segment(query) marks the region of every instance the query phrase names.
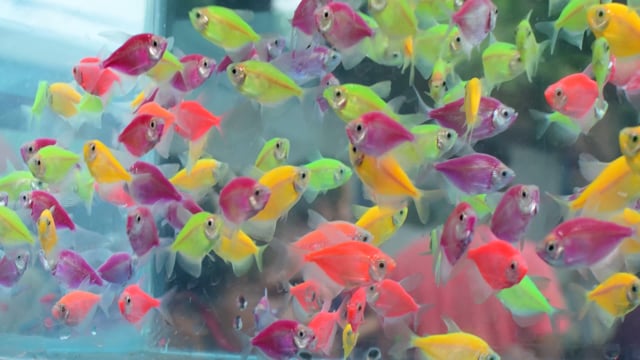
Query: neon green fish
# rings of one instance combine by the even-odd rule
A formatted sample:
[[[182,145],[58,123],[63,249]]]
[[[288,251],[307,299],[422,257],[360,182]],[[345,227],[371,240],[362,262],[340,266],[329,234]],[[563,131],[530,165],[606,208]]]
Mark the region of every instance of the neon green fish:
[[[27,171],[14,171],[0,178],[0,192],[5,192],[8,194],[10,202],[18,200],[21,193],[25,191],[29,191],[33,190],[38,181],[31,172]]]
[[[31,110],[31,112],[34,116],[39,117],[41,116],[48,103],[48,81],[39,81],[37,90]]]
[[[227,74],[231,82],[239,93],[263,105],[275,105],[281,103],[294,96],[302,99],[303,95],[303,91],[292,79],[270,63],[256,60],[250,60],[232,64],[227,68]]]
[[[41,148],[36,154],[34,154],[28,162],[28,166],[32,174],[39,179],[46,183],[53,184],[58,183],[64,179],[72,168],[80,161],[80,156],[68,150],[56,145],[52,145]]]
[[[465,95],[465,90],[467,81],[460,81],[454,86],[448,89],[448,90],[443,97],[440,103],[437,103],[438,107],[455,101],[464,97]]]
[[[531,114],[533,119],[539,122],[536,129],[536,138],[540,139],[549,128],[551,124],[557,124],[558,129],[564,132],[563,142],[572,143],[576,141],[582,130],[579,124],[578,124],[570,117],[558,112],[549,113],[545,113],[530,109]]]
[[[309,182],[308,187],[304,194],[305,199],[309,202],[311,202],[316,198],[319,193],[323,194],[330,190],[338,188],[347,183],[351,177],[353,172],[350,167],[338,160],[329,158],[321,158],[302,166],[309,170]]]
[[[500,301],[512,314],[514,321],[519,325],[523,327],[531,326],[541,320],[541,316],[546,314],[553,323],[554,318],[560,311],[552,306],[541,292],[530,276],[525,276],[519,283],[509,288],[500,291],[495,295]]]
[[[255,165],[256,168],[263,172],[269,171],[279,166],[286,164],[289,156],[290,146],[290,141],[286,138],[275,137],[266,142],[256,158]]]
[[[210,252],[219,240],[223,224],[223,220],[220,216],[206,212],[201,212],[192,215],[181,230],[176,236],[175,240],[171,246],[171,250],[178,253],[178,258],[180,263],[184,270],[196,278],[200,277],[203,258]]]
[[[592,45],[592,69],[596,82],[598,85],[599,97],[603,100],[603,89],[607,82],[612,70],[613,66],[611,59],[609,43],[603,36],[595,40]]]
[[[249,43],[256,43],[260,40],[260,36],[252,28],[237,12],[225,7],[219,6],[193,8],[189,13],[190,20],[194,28],[206,39],[226,51],[238,50]]]
[[[450,62],[446,61],[439,57],[435,64],[428,82],[429,86],[429,95],[436,103],[440,101],[444,95],[447,89],[447,84],[446,80],[453,74],[454,70],[454,66]]]
[[[527,15],[528,16],[518,24],[516,28],[515,45],[521,56],[525,66],[525,71],[527,76],[530,83],[537,72],[538,64],[542,54],[550,42],[547,40],[540,43],[536,43],[536,38],[530,23],[531,10]]]
[[[483,51],[482,57],[482,61],[484,73],[484,78],[486,82],[486,87],[491,89],[504,82],[510,81],[525,72],[525,66],[521,55],[514,44],[502,42],[494,42]]]
[[[378,31],[378,25],[373,18],[359,11],[358,13],[374,32],[374,36],[369,38],[365,38],[361,43],[367,57],[378,64],[386,66],[399,67],[404,64],[404,56],[403,45],[401,42],[395,41],[382,31]]]
[[[4,246],[20,245],[25,243],[32,244],[35,242],[34,238],[27,227],[20,218],[18,214],[8,207],[2,206],[0,209],[0,243]]]
[[[391,150],[391,155],[394,156],[400,165],[409,175],[421,169],[426,169],[428,165],[438,160],[443,155],[453,148],[458,138],[458,134],[453,130],[434,124],[424,124],[411,128],[411,132],[415,135],[415,141],[411,143],[404,143]]]
[[[471,51],[472,47],[460,34],[459,28],[457,26],[450,29],[448,24],[441,24],[419,32],[416,36],[414,43],[415,52],[415,65],[419,72],[426,78],[431,74],[431,70],[438,57],[455,65],[467,58]]]

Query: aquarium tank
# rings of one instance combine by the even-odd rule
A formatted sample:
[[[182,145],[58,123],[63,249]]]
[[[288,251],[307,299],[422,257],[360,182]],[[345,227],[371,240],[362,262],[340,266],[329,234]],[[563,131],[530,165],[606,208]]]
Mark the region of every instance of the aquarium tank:
[[[0,359],[482,359],[639,359],[640,247],[640,127],[636,122],[640,89],[640,1],[589,0],[510,1],[504,0],[179,0],[86,2],[79,0],[1,1],[0,105]]]

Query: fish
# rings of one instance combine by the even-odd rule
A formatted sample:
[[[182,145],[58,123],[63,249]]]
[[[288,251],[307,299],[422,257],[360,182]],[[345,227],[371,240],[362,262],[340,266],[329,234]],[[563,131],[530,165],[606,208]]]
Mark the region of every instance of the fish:
[[[282,103],[292,97],[298,97],[301,101],[303,97],[303,90],[287,75],[270,63],[252,60],[231,64],[227,69],[227,74],[229,79],[236,90],[242,95],[263,105],[273,106]]]
[[[126,284],[132,277],[134,273],[134,259],[127,252],[119,252],[112,255],[101,265],[96,270],[97,274],[105,281],[113,284],[122,285]]]
[[[76,154],[68,150],[56,145],[50,145],[42,148],[30,158],[27,164],[30,170],[35,177],[47,183],[55,184],[62,181],[76,164],[80,161],[80,157]]]
[[[510,81],[525,73],[526,69],[526,65],[518,47],[514,44],[503,42],[494,42],[482,52],[482,60],[484,75],[484,79],[489,89],[497,87],[502,83]]]
[[[434,169],[444,175],[456,188],[465,193],[471,195],[483,193],[491,193],[499,190],[509,184],[515,176],[515,172],[498,159],[490,155],[478,153],[455,158],[434,164]]]
[[[137,161],[131,165],[127,172],[133,177],[127,184],[128,191],[132,198],[140,205],[153,205],[159,202],[176,201],[182,200],[182,196],[169,180],[163,174],[155,165],[141,161]]]
[[[53,138],[39,138],[32,141],[23,144],[20,148],[20,153],[23,160],[25,164],[29,164],[28,163],[31,157],[35,154],[42,148],[48,146],[57,144],[57,140]]]
[[[32,234],[16,212],[8,207],[2,206],[0,209],[0,243],[6,246],[26,244],[33,244],[35,241]]]
[[[266,207],[271,197],[271,191],[268,186],[264,185],[252,178],[248,177],[237,177],[232,180],[220,191],[220,195],[218,200],[222,213],[226,220],[234,224],[239,225],[255,216]]]
[[[52,317],[70,327],[77,327],[82,325],[91,320],[92,320],[96,310],[99,306],[102,307],[101,301],[104,300],[101,295],[95,294],[91,292],[80,290],[73,290],[60,298],[53,306],[51,310]]]
[[[640,47],[633,41],[629,41],[629,39],[637,39],[640,35],[640,15],[625,4],[615,3],[608,1],[588,1],[589,6],[585,11],[585,18],[589,27],[596,38],[605,38],[609,43],[611,54],[618,58],[631,57],[640,54]]]
[[[140,157],[143,156],[152,150],[160,142],[164,129],[164,120],[147,114],[142,114],[134,117],[131,121],[122,131],[118,136],[118,142],[122,143],[132,156]]]
[[[143,33],[131,37],[105,59],[101,63],[102,68],[109,68],[133,76],[138,76],[152,69],[161,59],[168,45],[168,40],[161,36],[148,33]]]
[[[277,320],[254,336],[251,340],[251,345],[259,350],[268,357],[274,359],[288,359],[296,355],[299,351],[307,348],[315,338],[315,335],[309,327],[292,320]]]
[[[355,146],[364,153],[375,157],[379,157],[385,154],[397,146],[405,142],[413,142],[415,138],[414,134],[383,112],[378,111],[365,114],[347,124],[346,129],[347,136],[351,144]]]
[[[369,208],[357,206],[354,206],[354,213],[360,215],[355,225],[369,232],[372,236],[372,244],[379,247],[391,237],[395,234],[395,232],[405,223],[408,213],[408,208],[397,209],[389,207],[374,206]]]
[[[341,51],[351,48],[360,43],[363,39],[371,37],[375,34],[373,31],[360,15],[348,4],[341,2],[330,2],[314,11],[314,17],[316,28],[328,43],[335,48]]]
[[[638,296],[638,291],[640,287],[640,281],[635,274],[620,272],[613,274],[594,288],[585,294],[586,302],[580,312],[579,317],[583,318],[591,308],[595,308],[599,310],[601,315],[599,318],[609,329],[614,323],[618,319],[622,320],[627,314],[635,309],[640,304],[640,300]]]
[[[547,299],[542,293],[532,278],[527,274],[519,283],[509,288],[500,291],[496,294],[496,298],[511,312],[514,320],[519,326],[524,327],[530,326],[540,321],[542,316],[547,315],[553,325],[558,315],[561,315],[563,311],[551,305]]]
[[[92,140],[85,142],[83,148],[83,154],[86,165],[96,182],[100,184],[109,184],[122,181],[128,182],[132,180],[132,176],[121,164],[114,156],[109,148],[105,144],[98,140]]]
[[[197,200],[201,199],[214,188],[213,187],[224,182],[230,174],[229,164],[211,158],[203,158],[196,161],[189,172],[185,167],[169,178],[169,182],[175,186],[179,190],[192,195]]]
[[[197,89],[207,80],[211,77],[216,67],[216,62],[215,60],[199,54],[192,54],[181,57],[180,62],[183,66],[182,70],[175,73],[170,80],[171,86],[175,89],[185,93]]]
[[[130,209],[127,213],[126,222],[126,232],[132,249],[135,255],[141,257],[147,254],[154,248],[160,245],[159,236],[154,217],[149,208],[142,206]]]
[[[263,265],[263,255],[268,245],[257,246],[249,236],[241,230],[228,227],[224,227],[221,235],[219,241],[215,243],[212,249],[216,254],[226,262],[231,263],[235,276],[241,276],[246,274],[250,269],[253,264],[254,257],[258,270],[262,273]]]
[[[131,284],[124,289],[120,295],[117,302],[120,313],[128,322],[138,326],[148,313],[153,309],[157,309],[164,318],[166,320],[170,320],[167,310],[164,308],[174,294],[174,291],[170,291],[160,298],[155,298],[150,295],[140,288],[139,284]]]
[[[589,28],[587,11],[591,6],[602,3],[602,0],[571,0],[562,10],[559,16],[555,21],[549,22],[542,22],[535,25],[537,29],[551,36],[550,52],[553,56],[559,34],[570,44],[582,50],[584,32]],[[610,0],[603,0],[608,2]]]
[[[329,356],[331,353],[335,336],[338,329],[338,322],[340,318],[340,311],[330,312],[323,311],[316,314],[307,325],[314,335],[314,339],[311,343],[309,347],[311,351]]]
[[[248,220],[252,221],[273,221],[287,214],[290,209],[297,203],[308,186],[309,180],[309,171],[303,167],[297,167],[289,165],[284,165],[275,168],[263,174],[258,181],[262,185],[269,189],[270,195],[264,207]]]
[[[455,25],[460,29],[460,33],[473,48],[480,45],[485,38],[493,31],[497,23],[498,9],[496,5],[490,0],[472,0],[470,1],[465,1],[461,7],[456,12],[451,15],[451,25]]]
[[[8,252],[4,251],[0,251],[0,286],[7,288],[11,288],[19,282],[26,271],[29,268],[31,256],[28,250],[22,249]]]
[[[46,259],[52,260],[53,250],[57,246],[58,240],[57,232],[55,222],[52,213],[49,209],[44,209],[41,213],[36,223],[38,238]]]
[[[539,63],[543,53],[549,45],[549,41],[548,40],[537,43],[530,21],[533,10],[531,10],[527,15],[525,19],[521,20],[516,27],[515,45],[522,59],[527,77],[530,83],[537,72]]]
[[[68,288],[75,289],[89,285],[103,286],[104,284],[103,280],[93,268],[79,253],[63,248],[58,255],[51,266],[51,274],[58,280]]]
[[[290,141],[285,138],[276,137],[266,141],[256,159],[254,164],[257,169],[261,171],[266,172],[282,165],[286,165],[286,162],[289,156],[290,146]]]
[[[309,172],[309,183],[307,189],[303,195],[308,202],[312,202],[316,198],[318,194],[323,194],[331,190],[339,188],[347,183],[350,179],[353,173],[350,167],[349,167],[340,161],[335,159],[319,157],[320,158],[304,165],[303,165]]]
[[[191,215],[188,221],[176,236],[174,241],[170,247],[171,250],[179,255],[177,259],[183,269],[188,273],[195,278],[200,278],[202,266],[202,261],[207,254],[211,251],[222,234],[223,220],[218,216],[204,211],[199,213]]]
[[[29,192],[25,192],[20,195],[21,206],[26,209],[29,209],[31,218],[35,222],[37,222],[41,214],[45,209],[49,209],[51,212],[56,225],[59,228],[64,228],[74,231],[76,227],[68,212],[66,210],[53,195],[45,191],[35,190]]]
[[[340,64],[342,59],[340,53],[324,46],[316,46],[305,49],[286,52],[271,61],[271,63],[288,76],[296,83],[301,86],[311,82],[319,80],[336,69]]]
[[[359,328],[365,321],[365,313],[367,305],[367,286],[363,286],[356,289],[351,294],[345,305],[345,315],[341,321],[353,328],[355,332],[358,332]]]
[[[540,202],[540,195],[539,188],[535,185],[523,185],[519,184],[510,187],[502,196],[492,215],[490,222],[490,229],[498,238],[513,243],[521,242],[532,220],[538,213]]]
[[[226,51],[236,51],[249,43],[254,43],[259,41],[261,37],[253,29],[238,13],[231,9],[222,6],[194,7],[189,13],[189,18],[193,28],[197,31],[207,40]]]

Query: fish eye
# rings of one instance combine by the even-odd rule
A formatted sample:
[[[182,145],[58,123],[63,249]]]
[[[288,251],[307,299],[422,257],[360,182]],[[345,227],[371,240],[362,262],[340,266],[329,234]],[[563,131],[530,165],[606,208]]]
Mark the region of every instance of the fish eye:
[[[369,237],[366,235],[365,234],[362,238],[362,242],[367,242],[369,241]]]
[[[36,166],[40,167],[41,165],[41,161],[40,159],[36,159],[35,163],[36,165]]]
[[[234,76],[235,75],[237,74],[237,69],[234,67],[232,67],[231,72]]]
[[[356,127],[356,131],[361,132],[363,129],[362,125],[360,124],[359,123]]]
[[[636,293],[638,290],[637,285],[633,284],[631,287],[631,292]]]
[[[22,200],[25,201],[29,200],[28,199],[27,195],[25,194],[22,195]]]
[[[159,46],[158,41],[154,39],[152,43],[152,47],[157,47]]]
[[[464,221],[465,217],[465,216],[462,212],[459,216],[459,220],[462,221]]]
[[[139,223],[140,223],[142,219],[140,215],[138,215],[140,214],[136,215],[136,222]]]
[[[528,196],[528,194],[526,190],[522,190],[521,195],[522,198],[527,198]]]
[[[556,248],[555,243],[552,242],[548,244],[546,248],[547,250],[547,252],[554,252]]]
[[[382,270],[386,268],[386,264],[385,261],[381,260],[378,264],[377,267]]]
[[[359,311],[359,312],[363,310],[363,308],[361,304],[358,304],[357,311]]]
[[[214,223],[213,219],[208,219],[207,222],[207,226],[209,227],[213,227]]]
[[[200,19],[202,16],[200,12],[201,11],[197,11],[195,14],[196,19]]]
[[[156,121],[154,120],[153,119],[150,123],[150,127],[153,129],[157,128],[156,127]]]
[[[335,93],[335,97],[339,98],[342,97],[342,93],[341,90],[336,90]]]
[[[446,134],[446,138],[449,139],[451,139],[453,135],[452,134],[451,132],[447,132]]]
[[[447,85],[446,81],[443,81],[442,83],[442,87],[446,88]]]
[[[281,142],[278,141],[275,146],[276,146],[276,149],[280,149],[281,147]]]
[[[507,118],[505,117],[509,117],[510,113],[508,110],[502,110],[504,111],[502,113],[503,117]]]
[[[256,189],[254,192],[254,196],[260,196],[261,192],[260,189]]]
[[[397,52],[393,52],[392,55],[393,58],[396,59],[400,57],[400,53],[396,51]]]
[[[298,333],[298,337],[302,338],[305,337],[305,332],[303,330],[299,330]]]
[[[371,285],[369,288],[370,291],[375,291],[375,285]]]
[[[125,297],[125,301],[127,305],[130,305],[132,300],[130,296],[128,295],[126,296]]]
[[[209,66],[209,62],[206,60],[203,61],[203,66],[206,68],[210,67]]]
[[[65,314],[67,311],[67,309],[65,305],[60,303],[59,308],[60,313]]]
[[[517,262],[516,261],[512,261],[510,264],[510,269],[512,270],[516,270],[517,266]]]
[[[367,353],[367,359],[377,360],[381,358],[381,354],[379,349],[375,348],[371,348],[373,349],[369,349]]]
[[[352,146],[352,147],[351,149],[354,154],[355,152],[356,154],[357,150],[356,146]]]
[[[306,172],[302,172],[301,174],[301,178],[304,179],[306,179],[307,175],[307,174]]]
[[[455,36],[457,37],[453,40],[457,43],[461,43],[462,40],[460,36]]]
[[[91,152],[95,152],[96,151],[96,147],[95,143],[91,143],[90,146],[90,150]]]
[[[555,93],[556,97],[560,97],[564,94],[563,93],[562,89],[557,89]]]
[[[503,177],[507,177],[508,176],[508,172],[505,170],[504,169],[501,173],[502,178]]]
[[[399,211],[399,214],[402,215],[404,214],[404,209],[403,209]]]
[[[605,13],[603,9],[599,9],[596,14],[599,17],[604,17]]]
[[[328,19],[330,16],[330,14],[328,10],[325,10],[323,13],[323,17],[326,19]]]
[[[29,146],[27,149],[27,150],[29,153],[33,153],[34,149],[33,150],[33,146]]]
[[[277,39],[275,40],[274,41],[274,45],[279,46],[279,40]]]
[[[631,139],[631,140],[633,143],[637,143],[638,141],[638,136],[634,134]]]
[[[494,11],[494,15],[495,13],[497,15],[499,12],[498,8],[497,7]]]

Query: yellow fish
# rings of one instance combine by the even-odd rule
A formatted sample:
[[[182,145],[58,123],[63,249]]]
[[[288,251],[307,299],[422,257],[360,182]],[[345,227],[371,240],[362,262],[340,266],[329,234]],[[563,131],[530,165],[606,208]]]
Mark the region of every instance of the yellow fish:
[[[465,86],[464,108],[465,118],[467,128],[465,136],[468,139],[471,133],[475,127],[478,119],[478,115],[482,93],[482,86],[481,82],[478,78],[474,77],[467,82]]]
[[[373,200],[379,205],[388,205],[397,209],[406,206],[404,203],[407,198],[413,198],[419,218],[425,224],[428,217],[428,199],[425,192],[416,188],[412,182],[393,156],[388,155],[380,158],[376,158],[363,153],[354,146],[351,146],[349,152],[351,163],[356,173],[360,179],[367,188]]]
[[[631,170],[637,174],[640,174],[640,156],[637,155],[640,153],[640,125],[635,127],[627,127],[622,129],[619,133],[619,143],[621,151],[626,160],[628,165],[631,169]]]
[[[290,209],[297,203],[308,186],[309,178],[309,172],[306,168],[287,165],[283,165],[275,168],[263,174],[259,181],[259,183],[269,188],[272,193],[265,207],[250,220],[253,221],[269,221],[276,220],[287,214]]]
[[[66,118],[73,117],[78,113],[77,106],[80,102],[83,96],[70,85],[66,83],[54,83],[49,86],[48,93],[48,100],[50,108],[57,114]]]
[[[347,323],[343,330],[342,337],[342,345],[344,354],[342,358],[346,360],[348,358],[355,347],[356,346],[359,334],[353,331],[350,323]]]
[[[585,295],[587,302],[580,313],[580,318],[584,317],[590,306],[593,304],[597,305],[602,311],[604,316],[601,318],[607,327],[611,327],[616,319],[623,319],[625,315],[634,310],[640,303],[640,299],[637,294],[640,290],[640,280],[635,274],[620,272],[612,275],[599,285]]]
[[[196,201],[204,195],[224,179],[229,170],[228,164],[209,158],[205,158],[196,161],[189,174],[185,167],[168,180],[180,190],[192,194]]]
[[[98,140],[90,140],[85,143],[83,149],[84,160],[91,174],[97,183],[101,184],[118,182],[123,181],[130,181],[132,178],[131,174],[123,167],[113,155],[107,146]]]
[[[258,270],[262,272],[263,264],[262,257],[265,249],[269,245],[256,246],[252,239],[246,233],[241,230],[237,230],[225,227],[218,242],[214,245],[213,250],[223,260],[232,264],[233,269],[235,276],[242,276],[249,270],[253,262],[253,258],[255,258]]]
[[[56,227],[51,211],[48,209],[44,209],[40,215],[36,224],[38,233],[38,237],[43,251],[44,252],[45,258],[49,259],[51,254],[53,250],[56,246],[58,241]]]
[[[611,54],[617,57],[621,58],[638,55],[640,54],[640,16],[631,8],[623,4],[616,3],[592,5],[587,11],[587,20],[590,28],[596,38],[605,37],[609,44]]]
[[[368,208],[360,206],[354,206],[354,212],[359,218],[355,224],[371,233],[373,237],[372,244],[379,247],[391,237],[404,223],[407,217],[408,211],[408,206],[399,210],[391,207],[375,206]]]

